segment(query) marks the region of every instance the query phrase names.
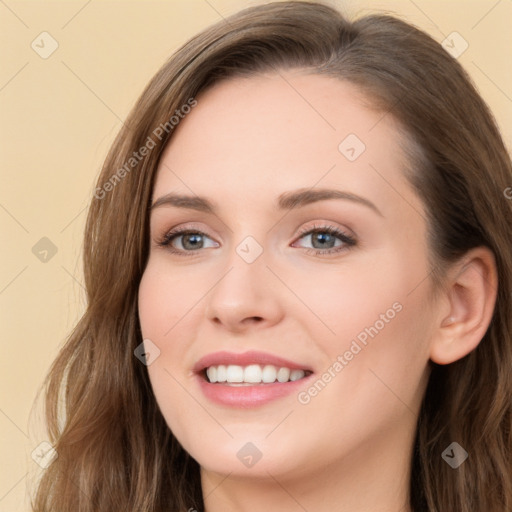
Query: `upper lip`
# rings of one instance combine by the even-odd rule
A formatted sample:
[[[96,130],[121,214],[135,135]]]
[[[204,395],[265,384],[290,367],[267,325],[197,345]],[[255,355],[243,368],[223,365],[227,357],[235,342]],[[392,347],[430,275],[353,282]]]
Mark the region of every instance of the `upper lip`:
[[[291,369],[296,369],[312,371],[310,366],[299,363],[268,353],[256,351],[248,351],[241,353],[236,353],[225,351],[219,351],[207,355],[201,358],[193,367],[194,372],[201,372],[210,366],[227,365],[232,365],[247,366],[252,364],[269,365],[273,365],[277,367],[285,367]]]

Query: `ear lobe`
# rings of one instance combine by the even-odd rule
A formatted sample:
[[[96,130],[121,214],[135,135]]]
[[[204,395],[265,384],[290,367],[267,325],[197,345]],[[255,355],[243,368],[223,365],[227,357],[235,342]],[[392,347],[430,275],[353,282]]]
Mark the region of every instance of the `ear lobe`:
[[[449,313],[443,315],[431,341],[430,354],[431,360],[438,364],[449,364],[464,357],[478,346],[485,334],[491,321],[497,296],[497,273],[495,259],[491,250],[485,247],[478,247],[468,252],[463,258],[452,270],[444,293],[449,305]]]

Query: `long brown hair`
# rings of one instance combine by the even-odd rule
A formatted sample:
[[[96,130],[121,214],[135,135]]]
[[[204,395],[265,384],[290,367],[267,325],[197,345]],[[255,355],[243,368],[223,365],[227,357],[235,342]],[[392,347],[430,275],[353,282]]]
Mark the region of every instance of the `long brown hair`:
[[[499,287],[493,318],[481,344],[466,357],[450,365],[433,365],[418,421],[410,484],[411,506],[414,511],[501,512],[512,511],[512,266],[511,248],[512,202],[505,192],[512,184],[511,161],[492,115],[460,64],[427,34],[392,16],[371,14],[351,22],[330,6],[310,2],[278,2],[246,9],[204,30],[179,49],[152,78],[128,117],[107,156],[88,215],[84,245],[84,268],[88,307],[52,366],[45,382],[45,404],[49,438],[59,455],[43,474],[32,504],[35,512],[185,511],[191,509],[204,510],[198,465],[180,445],[167,426],[152,393],[145,366],[133,354],[142,339],[137,310],[138,287],[149,255],[148,205],[160,156],[173,131],[169,120],[214,82],[230,77],[299,67],[310,73],[330,75],[357,84],[378,109],[396,120],[412,140],[405,150],[413,170],[407,178],[427,208],[433,282],[441,281],[443,268],[475,246],[489,246],[496,258]],[[470,453],[468,461],[454,471],[440,455],[455,440]],[[129,160],[144,146],[152,146],[144,157]]]

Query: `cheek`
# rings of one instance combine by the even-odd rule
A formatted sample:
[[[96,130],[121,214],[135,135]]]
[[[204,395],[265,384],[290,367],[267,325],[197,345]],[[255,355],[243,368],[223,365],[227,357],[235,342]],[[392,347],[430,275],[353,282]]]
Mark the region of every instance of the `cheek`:
[[[143,338],[156,339],[160,338],[167,329],[169,329],[171,320],[169,317],[169,325],[165,325],[166,316],[170,314],[174,309],[172,301],[174,295],[165,285],[165,280],[159,279],[157,274],[148,266],[143,276],[139,287],[138,306],[139,316]]]
[[[188,310],[197,299],[198,287],[190,284],[190,279],[177,269],[167,269],[157,261],[153,262],[150,260],[141,280],[139,288],[138,307],[142,332],[144,337],[157,340],[163,340],[170,337],[172,331]]]
[[[156,266],[148,265],[139,285],[138,307],[141,330],[145,345],[145,349],[153,344],[157,346],[160,354],[147,368],[158,401],[161,391],[169,388],[173,381],[171,376],[176,373],[175,367],[183,367],[183,355],[187,340],[185,336],[180,336],[181,329],[190,329],[186,316],[190,300],[185,295],[188,288],[172,280],[170,275],[159,272]]]
[[[184,347],[188,341],[185,336],[180,336],[181,329],[191,332],[185,316],[190,307],[189,303],[194,303],[193,297],[188,298],[188,287],[181,283],[182,278],[170,276],[179,276],[179,272],[172,273],[164,272],[150,260],[140,283],[138,300],[139,318],[144,341],[148,339],[158,347],[160,354],[147,368],[149,377],[155,398],[167,424],[180,440],[188,446],[189,438],[194,439],[194,424],[208,423],[208,418],[203,418],[199,407],[195,412],[195,403],[183,388],[189,388],[183,359]]]
[[[421,313],[421,300],[414,300],[404,294],[394,303],[390,304],[385,294],[367,300],[362,309],[353,306],[346,315],[346,321],[339,321],[335,328],[341,334],[336,342],[324,347],[330,361],[309,388],[303,389],[299,397],[299,403],[311,436],[315,438],[318,453],[334,452],[346,450],[348,446],[361,446],[365,439],[379,438],[383,431],[400,429],[403,423],[414,422],[426,386],[428,354],[427,348],[428,330],[428,315]],[[324,432],[324,439],[318,438],[316,432]],[[331,429],[332,435],[326,434],[326,424]]]
[[[301,304],[296,307],[306,313],[301,316],[302,325],[310,328],[311,337],[324,348],[325,352],[332,358],[350,348],[351,343],[355,338],[362,342],[389,337],[388,350],[405,342],[402,336],[397,334],[415,323],[415,314],[424,310],[423,288],[411,293],[424,277],[423,266],[419,263],[412,265],[397,252],[381,251],[378,256],[372,255],[372,259],[361,256],[339,266],[285,275],[285,281],[294,283],[294,293],[301,298],[309,311]],[[289,311],[290,316],[297,317],[297,312]]]
[[[410,280],[404,277],[403,281],[393,279],[393,283],[379,287],[385,279],[373,283],[373,288],[366,288],[363,294],[354,294],[351,301],[346,303],[345,314],[341,315],[334,327],[338,334],[337,341],[326,348],[336,378],[332,379],[333,384],[326,384],[331,388],[317,403],[318,411],[326,410],[330,403],[338,403],[350,408],[355,424],[368,421],[368,412],[372,411],[372,424],[381,425],[403,415],[411,412],[408,408],[414,409],[421,399],[429,357],[428,347],[432,318],[428,304],[426,286],[420,286],[411,293]],[[334,367],[335,362],[341,363]]]
[[[371,264],[362,260],[357,261],[361,268],[350,268],[350,272],[333,271],[328,277],[324,293],[310,293],[307,304],[329,328],[330,332],[317,321],[315,339],[327,357],[328,365],[336,376],[328,385],[333,393],[322,393],[325,399],[321,409],[338,400],[348,402],[356,396],[360,399],[354,402],[355,409],[360,403],[362,416],[375,408],[389,406],[393,411],[395,405],[402,406],[392,392],[397,393],[407,403],[416,403],[428,361],[428,344],[431,330],[432,316],[428,300],[427,264],[418,253],[415,260],[410,253],[395,251],[393,254],[383,254]]]

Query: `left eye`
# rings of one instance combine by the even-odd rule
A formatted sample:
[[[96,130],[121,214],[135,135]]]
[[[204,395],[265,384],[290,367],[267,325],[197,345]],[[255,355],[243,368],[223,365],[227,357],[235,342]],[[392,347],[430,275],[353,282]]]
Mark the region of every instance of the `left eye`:
[[[324,227],[316,227],[302,232],[299,240],[308,237],[313,245],[313,248],[304,248],[309,251],[313,251],[318,254],[336,253],[356,244],[356,240],[351,236],[345,233],[333,226],[326,226]],[[336,240],[337,239],[341,242],[336,245]]]

